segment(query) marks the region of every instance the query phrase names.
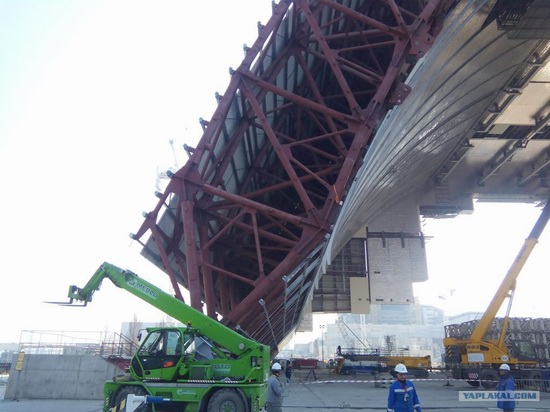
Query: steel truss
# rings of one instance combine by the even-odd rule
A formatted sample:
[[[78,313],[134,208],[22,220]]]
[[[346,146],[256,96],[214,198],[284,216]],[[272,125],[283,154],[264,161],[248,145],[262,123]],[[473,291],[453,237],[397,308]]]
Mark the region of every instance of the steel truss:
[[[274,5],[272,16],[265,26],[259,26],[258,40],[248,48],[242,64],[231,73],[230,83],[211,120],[203,123],[204,133],[196,148],[186,148],[191,155],[186,165],[172,176],[155,209],[148,214],[134,238],[144,246],[144,253],[168,274],[178,298],[183,299],[179,285],[189,289],[191,305],[222,321],[277,349],[299,324],[318,278],[318,264],[340,208],[378,124],[389,109],[402,103],[411,90],[405,80],[416,61],[427,53],[441,29],[444,17],[453,0],[316,0],[286,0]]]

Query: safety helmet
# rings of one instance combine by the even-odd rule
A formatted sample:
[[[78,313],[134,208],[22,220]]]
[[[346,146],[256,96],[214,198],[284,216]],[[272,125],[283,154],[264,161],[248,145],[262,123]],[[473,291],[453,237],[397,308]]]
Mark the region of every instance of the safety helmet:
[[[511,371],[510,370],[510,366],[507,364],[502,364],[501,366],[500,364],[499,370]]]
[[[281,371],[282,367],[281,366],[278,362],[274,362],[276,363],[273,363],[272,368],[271,366],[272,371]]]
[[[407,369],[405,365],[401,363],[400,363],[396,365],[394,370],[395,370],[396,373],[408,373]]]

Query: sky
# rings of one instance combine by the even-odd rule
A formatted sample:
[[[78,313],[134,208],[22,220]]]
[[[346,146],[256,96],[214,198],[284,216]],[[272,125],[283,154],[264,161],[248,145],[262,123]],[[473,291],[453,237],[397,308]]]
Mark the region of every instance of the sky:
[[[140,246],[129,238],[129,233],[137,231],[143,220],[142,213],[153,209],[158,200],[155,196],[157,172],[185,162],[184,143],[193,146],[202,135],[199,118],[209,119],[216,108],[215,92],[224,93],[230,81],[229,68],[238,66],[244,57],[243,44],[251,45],[257,39],[257,22],[266,23],[271,14],[271,0],[205,1],[160,0],[155,2],[138,0],[0,0],[0,191],[0,210],[3,220],[0,249],[2,254],[0,342],[19,342],[22,330],[120,330],[120,322],[138,316],[140,320],[162,320],[162,313],[106,282],[87,308],[74,308],[46,305],[42,301],[65,301],[69,284],[83,286],[104,260],[130,270],[165,289],[169,288],[168,278],[140,255]],[[170,145],[170,139],[175,143],[176,158]]]
[[[452,219],[441,220],[427,219],[423,231],[428,238],[426,249],[428,262],[429,281],[415,284],[414,290],[422,304],[431,305],[444,309],[447,316],[453,316],[467,311],[484,312],[523,246],[540,214],[542,209],[534,204],[510,203],[494,203],[476,202],[472,214],[460,215]],[[550,317],[550,312],[547,303],[550,286],[550,224],[543,232],[518,277],[510,316],[519,317]],[[506,302],[499,311],[499,316],[505,316]]]
[[[140,255],[140,245],[130,239],[129,234],[137,231],[143,220],[142,213],[151,210],[158,203],[155,194],[158,172],[186,162],[183,143],[193,146],[202,135],[198,118],[210,119],[216,105],[215,92],[223,93],[229,83],[229,67],[237,67],[244,56],[243,44],[251,45],[257,37],[257,22],[266,23],[271,13],[271,0],[160,1],[120,0],[0,0],[0,118],[0,212],[3,218],[0,246],[2,265],[0,280],[0,343],[19,342],[25,331],[119,331],[122,321],[159,321],[165,319],[163,313],[106,282],[87,308],[70,308],[43,303],[66,300],[69,285],[83,286],[104,260],[130,270],[166,290],[170,289],[168,278]],[[426,235],[433,236],[427,247],[430,281],[415,288],[421,303],[442,307],[450,313],[471,310],[484,310],[539,213],[534,208],[481,205],[472,216],[426,225]],[[516,293],[518,316],[541,316],[549,284],[547,270],[550,235],[546,234],[533,254]]]

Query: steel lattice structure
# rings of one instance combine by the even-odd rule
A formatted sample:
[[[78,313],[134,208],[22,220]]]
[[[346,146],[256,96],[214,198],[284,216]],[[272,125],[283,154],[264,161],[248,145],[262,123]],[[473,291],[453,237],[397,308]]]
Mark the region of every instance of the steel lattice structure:
[[[298,324],[318,275],[318,263],[340,208],[377,126],[389,109],[402,103],[411,90],[404,81],[417,60],[427,53],[441,29],[444,16],[453,2],[449,0],[344,0],[294,1],[286,0],[274,5],[273,14],[265,26],[259,26],[259,38],[246,52],[245,60],[232,74],[230,83],[210,121],[203,123],[204,133],[196,148],[188,148],[190,159],[171,179],[156,208],[146,216],[144,223],[133,237],[144,245],[144,253],[169,275],[177,296],[181,299],[180,284],[190,291],[191,305],[213,317],[221,317],[222,322],[240,329],[254,338],[277,348]]]

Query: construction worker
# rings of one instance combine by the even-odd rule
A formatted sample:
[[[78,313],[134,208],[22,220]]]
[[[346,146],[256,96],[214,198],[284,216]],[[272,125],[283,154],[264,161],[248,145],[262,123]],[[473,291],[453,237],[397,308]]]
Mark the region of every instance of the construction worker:
[[[500,376],[497,388],[498,393],[497,408],[501,409],[505,412],[513,412],[515,408],[516,404],[514,399],[515,383],[514,378],[511,376],[510,367],[508,364],[502,364],[499,368],[499,374]]]
[[[285,369],[286,384],[290,384],[292,373],[292,368],[289,361]]]
[[[271,368],[272,374],[268,379],[267,386],[267,392],[265,408],[266,408],[266,412],[282,412],[283,390],[283,384],[278,380],[282,367],[278,362],[274,362]]]
[[[407,369],[404,364],[398,363],[394,369],[394,375],[396,379],[391,385],[389,390],[387,412],[421,412],[420,402],[414,384],[410,381],[406,379]]]

